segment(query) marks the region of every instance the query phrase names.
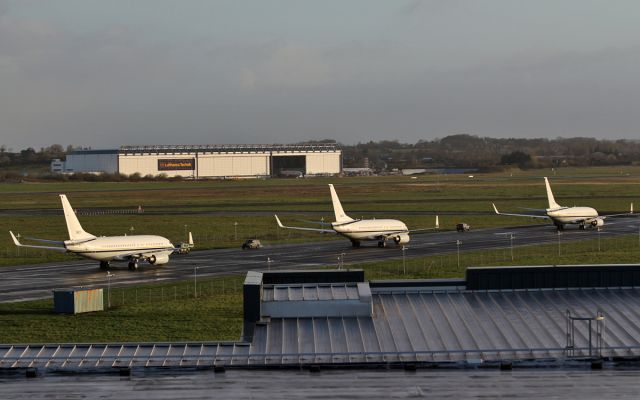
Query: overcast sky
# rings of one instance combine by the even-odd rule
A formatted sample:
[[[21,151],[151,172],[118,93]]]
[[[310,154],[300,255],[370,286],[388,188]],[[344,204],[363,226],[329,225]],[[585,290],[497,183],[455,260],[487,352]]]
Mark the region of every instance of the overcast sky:
[[[0,144],[18,150],[30,146],[39,148],[54,144],[108,148],[129,144],[195,144],[290,143],[313,139],[333,139],[349,144],[371,140],[394,139],[409,143],[463,133],[494,137],[599,137],[640,139],[640,1],[584,0],[360,0],[223,1],[203,0],[0,0]]]

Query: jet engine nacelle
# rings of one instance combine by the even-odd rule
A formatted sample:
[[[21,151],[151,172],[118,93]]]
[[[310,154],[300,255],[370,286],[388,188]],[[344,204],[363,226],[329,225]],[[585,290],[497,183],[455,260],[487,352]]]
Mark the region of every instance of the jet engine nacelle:
[[[148,262],[153,265],[158,264],[158,265],[165,264],[169,261],[169,256],[167,255],[162,255],[158,256],[154,255],[152,255],[148,258]]]
[[[409,235],[405,233],[395,235],[393,239],[395,243],[399,245],[409,243],[410,239]]]
[[[595,220],[590,221],[590,224],[594,227],[600,227],[604,225],[604,219],[600,218],[593,219]]]

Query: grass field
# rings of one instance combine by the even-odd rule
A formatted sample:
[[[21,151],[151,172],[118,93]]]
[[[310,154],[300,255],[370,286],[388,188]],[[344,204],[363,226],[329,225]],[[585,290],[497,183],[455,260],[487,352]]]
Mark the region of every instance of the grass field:
[[[196,298],[193,280],[161,285],[146,285],[130,288],[111,288],[111,308],[103,312],[74,315],[54,315],[52,300],[0,304],[0,343],[157,341],[238,340],[241,334],[242,316],[242,283],[245,277],[236,275],[213,279],[198,279]],[[464,271],[470,266],[527,265],[575,264],[592,263],[636,263],[640,257],[640,240],[637,234],[627,236],[598,240],[520,247],[514,248],[512,261],[510,248],[470,252],[461,251],[459,264],[457,254],[437,255],[407,260],[398,259],[384,262],[347,266],[351,268],[363,268],[367,280],[388,279],[464,278]],[[105,298],[105,308],[109,301]],[[104,287],[105,297],[108,293]]]
[[[638,203],[640,167],[597,168],[521,171],[500,174],[448,175],[426,175],[415,178],[398,176],[387,177],[292,179],[184,182],[96,183],[44,183],[0,184],[0,241],[0,265],[46,262],[74,258],[69,255],[31,249],[16,249],[6,232],[11,229],[24,235],[60,240],[68,237],[57,194],[67,193],[86,230],[98,235],[139,234],[153,233],[166,236],[176,243],[185,240],[187,231],[192,231],[198,248],[235,247],[246,237],[256,237],[267,243],[313,240],[330,240],[330,236],[277,229],[272,214],[279,213],[285,222],[294,224],[306,220],[334,220],[326,183],[334,183],[346,210],[354,217],[399,217],[411,228],[432,227],[435,214],[440,214],[441,229],[453,229],[456,222],[465,221],[475,228],[516,225],[540,221],[511,217],[500,217],[492,214],[491,203],[495,202],[503,211],[517,211],[517,207],[543,208],[547,205],[542,176],[548,175],[560,204],[593,206],[602,212],[625,212],[632,201]],[[53,314],[51,300],[0,305],[0,343],[37,342],[173,341],[190,340],[237,340],[240,334],[242,309],[241,286],[244,276],[230,276],[211,280],[198,280],[197,299],[191,281],[131,288],[111,288],[111,309],[104,312],[71,316]],[[433,256],[418,258],[408,258],[349,267],[365,269],[367,279],[462,277],[467,266],[603,263],[636,263],[640,255],[640,239],[637,234],[625,237],[514,248],[513,257],[506,241],[504,249],[459,253]],[[135,210],[139,205],[144,207],[144,214],[121,214],[122,210]],[[399,216],[393,214],[405,211],[416,213]]]
[[[192,231],[198,249],[237,247],[245,238],[256,237],[269,244],[287,241],[332,240],[332,236],[277,229],[272,213],[279,213],[286,224],[300,224],[304,221],[333,221],[333,216],[327,183],[335,184],[346,211],[353,217],[401,218],[411,229],[433,227],[435,214],[440,214],[441,229],[448,230],[463,220],[475,228],[515,225],[540,222],[532,219],[492,215],[492,201],[503,211],[518,211],[518,207],[542,208],[546,206],[546,195],[541,177],[549,174],[558,202],[567,205],[590,205],[602,212],[625,212],[640,193],[640,166],[520,171],[496,174],[475,174],[472,179],[465,175],[424,175],[414,178],[403,176],[335,178],[203,181],[194,182],[44,183],[0,184],[0,211],[4,211],[0,223],[0,232],[15,231],[26,237],[32,236],[59,240],[68,238],[57,194],[66,192],[86,230],[97,235],[142,234],[161,234],[176,243],[186,240],[186,231]],[[36,250],[16,250],[7,233],[0,235],[0,265],[9,265],[64,260],[72,256]],[[139,205],[144,208],[144,214],[120,214],[136,210]],[[416,212],[410,215],[396,215],[407,211]]]

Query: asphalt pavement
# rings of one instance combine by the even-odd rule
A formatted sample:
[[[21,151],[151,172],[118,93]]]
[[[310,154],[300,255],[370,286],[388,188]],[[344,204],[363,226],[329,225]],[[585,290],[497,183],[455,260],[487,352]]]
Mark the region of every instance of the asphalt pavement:
[[[267,245],[257,250],[243,250],[239,248],[194,251],[189,254],[172,256],[168,264],[157,266],[141,263],[138,271],[128,271],[126,263],[113,263],[111,285],[117,287],[193,279],[195,274],[200,278],[244,273],[249,270],[288,269],[308,269],[317,267],[334,266],[402,259],[403,255],[408,259],[432,255],[488,249],[505,248],[550,243],[564,243],[579,240],[595,239],[627,234],[640,234],[639,218],[630,217],[608,222],[601,232],[591,229],[579,230],[575,227],[569,227],[558,236],[553,225],[549,224],[475,230],[463,233],[452,231],[413,234],[405,249],[392,243],[387,248],[378,248],[376,242],[364,242],[361,248],[352,248],[348,239],[289,244]],[[107,283],[106,272],[98,269],[98,262],[89,260],[0,267],[0,302],[7,302],[49,298],[53,289],[81,286],[90,287],[105,287]],[[597,263],[597,260],[584,259],[584,263]]]

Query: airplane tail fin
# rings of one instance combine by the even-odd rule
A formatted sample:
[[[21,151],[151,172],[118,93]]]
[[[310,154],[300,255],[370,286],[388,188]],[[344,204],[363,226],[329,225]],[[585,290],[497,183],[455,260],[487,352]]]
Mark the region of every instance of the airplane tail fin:
[[[439,217],[440,216],[436,215],[435,222],[435,229],[439,229],[440,226],[439,221]]]
[[[189,232],[188,237],[188,243],[190,246],[194,246],[194,244],[193,237],[191,232]]]
[[[88,233],[83,229],[78,219],[67,198],[65,194],[60,195],[61,200],[70,240],[73,241],[80,241],[93,239],[96,237]]]
[[[336,192],[333,185],[329,184],[332,199],[336,222],[340,223],[344,223],[354,221],[353,219],[346,215],[343,209]]]
[[[560,208],[562,207],[556,202],[549,183],[547,177],[544,177],[546,188],[549,206],[549,209],[553,209]]]

